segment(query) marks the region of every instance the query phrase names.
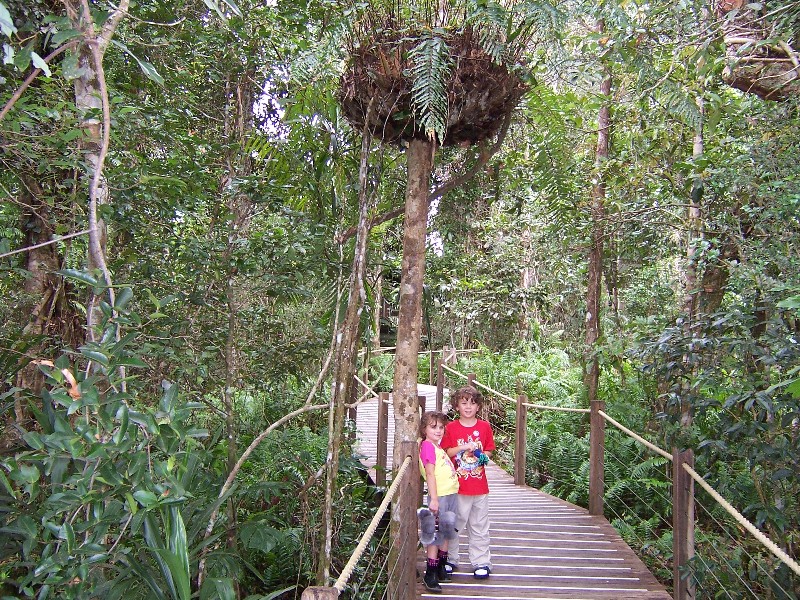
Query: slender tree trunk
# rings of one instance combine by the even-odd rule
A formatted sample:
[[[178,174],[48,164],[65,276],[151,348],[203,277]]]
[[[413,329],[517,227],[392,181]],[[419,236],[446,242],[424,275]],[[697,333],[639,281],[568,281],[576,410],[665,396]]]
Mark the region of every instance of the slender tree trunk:
[[[596,401],[600,374],[599,360],[597,356],[597,345],[601,335],[600,317],[603,264],[603,249],[605,214],[605,200],[606,192],[604,171],[609,154],[611,120],[610,115],[610,101],[612,81],[610,67],[606,64],[600,90],[603,97],[603,103],[598,115],[598,135],[595,164],[596,168],[595,181],[592,191],[591,211],[592,227],[590,251],[588,261],[587,309],[586,320],[586,334],[585,338],[588,355],[585,382],[589,403]],[[601,21],[598,25],[598,30],[603,31],[605,24]]]
[[[81,75],[76,79],[74,84],[76,108],[84,134],[81,143],[89,184],[89,208],[88,212],[89,232],[88,268],[100,272],[108,289],[110,304],[114,306],[114,294],[110,273],[106,264],[107,229],[105,224],[99,216],[99,207],[108,203],[110,197],[108,185],[102,172],[110,138],[110,110],[102,62],[103,57],[119,23],[128,12],[129,0],[122,0],[101,26],[95,23],[89,9],[89,3],[78,0],[65,0],[64,5],[73,28],[82,33],[82,41],[78,51],[78,64]],[[92,294],[87,309],[87,339],[95,341],[102,318],[98,297]],[[96,117],[97,113],[103,115],[102,120]]]
[[[225,384],[222,396],[225,419],[227,450],[227,469],[229,474],[234,468],[238,459],[238,422],[235,399],[240,379],[241,368],[238,349],[241,330],[238,316],[245,303],[247,282],[240,279],[237,268],[232,262],[233,253],[239,241],[248,237],[253,211],[253,203],[246,194],[229,192],[230,181],[249,175],[253,171],[249,156],[241,150],[252,127],[253,81],[254,74],[252,69],[239,73],[235,81],[228,80],[226,87],[227,109],[225,113],[224,129],[226,139],[238,141],[227,156],[225,177],[221,180],[219,193],[224,196],[228,193],[227,204],[231,217],[229,225],[227,244],[222,263],[226,265],[225,296],[228,319],[224,352]],[[235,550],[237,543],[237,521],[234,500],[229,498],[226,509],[228,523],[226,545]],[[240,596],[237,580],[236,585],[237,597]]]
[[[374,303],[375,307],[374,311],[373,320],[374,336],[372,340],[372,349],[377,352],[381,346],[381,318],[383,307],[383,284],[382,265],[376,265],[377,272],[375,280]]]
[[[698,174],[693,181],[687,215],[689,225],[687,242],[686,263],[684,274],[684,312],[686,316],[684,327],[687,336],[691,336],[700,310],[700,301],[702,293],[697,271],[698,261],[698,248],[702,239],[702,214],[701,207],[704,189],[704,184],[702,176]],[[702,97],[698,97],[696,101],[701,115],[701,122],[694,133],[692,154],[693,160],[698,160],[704,152],[704,143],[702,117],[704,110]],[[681,423],[684,427],[688,427],[692,421],[691,403],[687,399],[690,383],[685,376],[681,384]],[[692,369],[690,364],[692,349],[683,357],[684,364],[688,370]]]
[[[402,270],[400,287],[399,312],[393,393],[395,432],[393,463],[395,473],[408,453],[414,454],[417,443],[419,421],[417,391],[418,359],[422,320],[422,307],[429,186],[435,148],[432,141],[412,139],[406,152],[408,177],[404,228]],[[415,597],[413,573],[408,567],[413,564],[416,547],[416,511],[420,485],[419,477],[412,474],[405,478],[398,493],[399,500],[393,502],[390,531],[393,542],[388,564],[397,565],[389,579],[389,598],[396,600]]]
[[[325,467],[326,484],[321,533],[323,537],[317,571],[317,585],[326,585],[330,574],[331,555],[333,543],[334,502],[335,498],[346,404],[352,393],[357,360],[357,346],[360,323],[366,300],[364,280],[366,271],[367,244],[369,235],[369,218],[373,210],[376,195],[368,192],[367,186],[368,182],[367,175],[371,137],[366,129],[363,135],[359,179],[359,219],[353,261],[349,283],[349,294],[345,317],[337,335],[335,355],[335,371],[333,380],[329,414],[329,430],[328,449]]]

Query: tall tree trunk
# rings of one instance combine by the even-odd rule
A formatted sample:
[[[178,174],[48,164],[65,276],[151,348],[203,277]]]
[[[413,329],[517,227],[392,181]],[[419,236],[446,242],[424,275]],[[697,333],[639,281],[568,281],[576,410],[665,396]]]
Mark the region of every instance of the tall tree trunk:
[[[407,454],[416,454],[419,421],[417,391],[418,359],[422,320],[422,300],[425,264],[425,255],[429,186],[435,148],[434,141],[412,139],[406,152],[408,178],[406,196],[402,266],[399,301],[399,312],[393,393],[395,432],[393,462],[395,474]],[[404,480],[398,492],[397,500],[393,503],[390,530],[392,541],[389,564],[395,566],[389,581],[389,598],[396,600],[415,597],[413,573],[407,566],[413,564],[416,547],[416,511],[420,487],[420,478],[412,471]]]
[[[369,219],[374,208],[375,194],[369,193],[367,174],[371,141],[371,137],[366,128],[363,133],[359,179],[359,217],[353,261],[349,282],[349,293],[346,313],[336,338],[335,367],[329,411],[329,438],[325,469],[326,483],[321,534],[323,538],[317,572],[317,585],[326,585],[330,572],[331,553],[333,542],[333,515],[346,403],[351,398],[357,359],[357,346],[360,323],[366,300],[364,281],[366,269],[367,244],[369,233]]]
[[[595,158],[595,182],[592,189],[591,212],[592,228],[590,250],[588,260],[587,309],[586,320],[586,336],[587,365],[585,382],[589,403],[596,401],[600,374],[599,359],[597,355],[597,345],[601,335],[600,316],[603,263],[603,250],[605,214],[605,200],[606,192],[604,172],[608,158],[611,122],[610,115],[610,101],[612,81],[610,68],[606,63],[600,90],[603,97],[603,104],[599,111],[598,120],[598,137]],[[601,20],[598,25],[598,30],[603,32],[604,24]]]
[[[231,148],[226,159],[226,173],[220,184],[220,195],[227,196],[227,207],[231,216],[227,244],[222,263],[226,267],[225,296],[228,318],[224,355],[225,371],[225,383],[223,394],[227,448],[227,473],[233,470],[239,458],[238,445],[238,422],[235,401],[235,395],[240,379],[239,343],[240,329],[238,316],[245,303],[247,282],[240,279],[236,265],[231,259],[239,241],[248,237],[253,211],[253,203],[246,194],[236,192],[230,193],[230,182],[251,174],[252,168],[250,157],[243,149],[252,126],[253,91],[254,71],[252,67],[238,74],[235,81],[227,80],[226,85],[227,108],[225,112],[224,129],[226,139],[238,141]],[[228,548],[235,550],[237,544],[236,513],[233,499],[229,499],[226,508],[228,524],[226,541]],[[240,595],[237,582],[237,597]]]
[[[699,257],[698,250],[703,235],[701,206],[704,190],[704,183],[701,175],[697,174],[693,181],[687,213],[688,226],[686,260],[684,275],[684,309],[685,317],[684,330],[687,336],[691,336],[701,308],[701,301],[702,292],[697,269]],[[696,161],[701,157],[704,151],[704,143],[702,117],[704,110],[702,97],[698,96],[696,101],[701,115],[701,121],[697,128],[693,137],[692,158]],[[681,384],[681,403],[680,412],[681,424],[686,427],[690,426],[692,419],[691,405],[687,397],[691,383],[685,376]],[[690,365],[692,349],[687,353],[682,359],[686,368],[692,370]]]
[[[78,64],[81,75],[76,79],[74,84],[76,108],[84,134],[81,143],[89,184],[89,207],[88,211],[89,233],[88,266],[91,271],[99,270],[106,284],[111,306],[115,304],[111,276],[106,263],[106,251],[107,231],[105,223],[99,216],[99,207],[109,202],[110,195],[108,185],[103,173],[104,162],[109,145],[111,118],[102,59],[119,23],[128,12],[129,0],[122,0],[101,26],[95,23],[87,2],[76,0],[65,0],[65,7],[73,28],[82,33],[82,41],[78,51]],[[92,293],[87,310],[87,339],[95,341],[102,318],[98,297]],[[102,114],[102,121],[94,115]]]

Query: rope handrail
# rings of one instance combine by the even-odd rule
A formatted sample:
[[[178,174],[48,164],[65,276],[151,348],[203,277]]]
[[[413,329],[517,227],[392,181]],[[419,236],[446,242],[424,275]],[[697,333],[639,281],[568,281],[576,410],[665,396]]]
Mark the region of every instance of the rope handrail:
[[[477,387],[479,387],[497,396],[513,403],[517,400],[513,398],[493,389],[487,385],[483,384],[476,379],[472,383]]]
[[[589,409],[583,408],[563,407],[547,405],[536,404],[528,403],[523,403],[524,406],[531,408],[543,410],[549,410],[566,412],[585,413],[589,413],[592,411]]]
[[[372,398],[375,399],[379,398],[379,395],[374,391],[373,387],[370,386],[362,380],[355,374],[353,376],[357,383],[358,383],[362,386],[367,390],[362,398],[363,399],[367,397],[367,396],[371,394]]]
[[[794,572],[800,576],[800,564],[791,557],[754,525],[717,492],[690,466],[686,463],[680,463],[684,470],[718,503],[763,545]],[[624,433],[654,452],[673,462],[673,455],[640,436],[611,417],[601,409],[598,413],[605,420]],[[568,412],[575,412],[590,413],[592,409],[585,409],[551,406],[528,403],[523,403],[524,406],[545,410],[558,410]],[[473,379],[473,384],[486,390],[502,398],[515,402],[515,400]],[[443,369],[457,376],[468,379],[466,375],[443,364]]]
[[[465,379],[467,378],[467,376],[455,370],[444,364],[442,364],[442,368],[445,370],[450,372],[455,375]]]
[[[407,456],[400,467],[397,474],[381,504],[350,558],[342,570],[333,587],[341,593],[345,588],[349,579],[372,537],[397,490],[412,461],[412,456]]]
[[[800,575],[800,565],[785,552],[781,549],[745,517],[740,513],[705,481],[692,467],[683,462],[682,467],[692,478],[696,482],[733,517],[759,541],[773,553],[778,558],[797,574]]]
[[[586,409],[566,407],[561,407],[546,405],[526,403],[522,403],[526,406],[542,410],[551,410],[568,412],[589,413],[591,409]],[[515,403],[516,399],[502,393],[482,383],[476,379],[472,383],[477,387],[479,387],[493,394],[510,402]],[[466,378],[467,376],[443,364],[443,369],[463,378]]]
[[[618,422],[601,410],[597,412],[607,421],[634,439],[650,449],[671,461],[673,460],[672,454],[655,445],[635,433]]]

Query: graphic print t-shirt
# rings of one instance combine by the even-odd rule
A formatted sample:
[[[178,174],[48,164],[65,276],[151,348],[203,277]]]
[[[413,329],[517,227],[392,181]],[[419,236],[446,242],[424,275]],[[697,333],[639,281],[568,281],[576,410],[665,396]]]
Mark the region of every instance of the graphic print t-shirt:
[[[466,427],[456,420],[447,424],[441,444],[442,449],[446,449],[463,445],[473,442],[483,451],[494,451],[495,447],[492,430],[488,422],[479,419],[472,427]],[[459,493],[466,495],[478,495],[487,494],[489,490],[483,465],[478,464],[478,458],[470,451],[461,451],[453,458],[459,483]]]

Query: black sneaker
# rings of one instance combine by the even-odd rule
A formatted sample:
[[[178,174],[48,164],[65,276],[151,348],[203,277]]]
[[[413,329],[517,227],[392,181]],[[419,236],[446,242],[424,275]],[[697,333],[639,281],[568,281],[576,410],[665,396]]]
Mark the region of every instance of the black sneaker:
[[[427,570],[423,577],[423,581],[425,588],[429,591],[433,593],[441,593],[442,589],[439,583],[437,574],[437,570]]]
[[[449,571],[447,569],[447,564],[442,560],[437,567],[437,577],[440,582],[444,582],[451,581],[452,578]]]

